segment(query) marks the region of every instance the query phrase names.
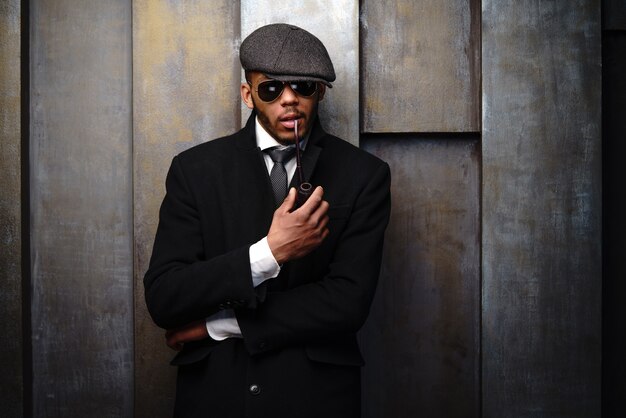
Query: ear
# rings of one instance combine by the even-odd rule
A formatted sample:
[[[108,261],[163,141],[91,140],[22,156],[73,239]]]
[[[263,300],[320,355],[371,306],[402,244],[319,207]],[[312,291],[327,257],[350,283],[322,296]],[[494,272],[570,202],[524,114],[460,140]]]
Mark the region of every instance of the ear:
[[[323,100],[326,90],[326,85],[321,83],[318,83],[318,102]]]
[[[253,109],[255,107],[254,106],[252,98],[252,89],[250,85],[246,82],[247,83],[242,83],[240,89],[240,93],[243,101],[249,109]]]

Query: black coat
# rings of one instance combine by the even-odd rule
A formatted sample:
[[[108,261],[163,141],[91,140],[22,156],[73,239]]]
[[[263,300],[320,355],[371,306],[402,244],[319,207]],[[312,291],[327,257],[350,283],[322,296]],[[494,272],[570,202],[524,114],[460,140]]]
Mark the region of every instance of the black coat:
[[[324,199],[329,202],[330,233],[321,246],[305,257],[285,264],[280,275],[256,288],[252,285],[248,251],[250,245],[267,235],[275,207],[271,185],[261,151],[256,147],[254,113],[243,129],[235,134],[193,147],[174,158],[166,180],[167,192],[160,210],[160,219],[149,268],[144,279],[147,306],[156,324],[164,328],[174,328],[211,315],[221,309],[234,308],[244,338],[216,342],[211,339],[187,344],[171,363],[179,366],[176,416],[270,416],[275,417],[358,416],[359,368],[363,362],[354,336],[366,319],[379,275],[384,233],[390,213],[390,173],[387,163],[325,132],[316,121],[302,159],[306,179],[315,186],[324,186]]]

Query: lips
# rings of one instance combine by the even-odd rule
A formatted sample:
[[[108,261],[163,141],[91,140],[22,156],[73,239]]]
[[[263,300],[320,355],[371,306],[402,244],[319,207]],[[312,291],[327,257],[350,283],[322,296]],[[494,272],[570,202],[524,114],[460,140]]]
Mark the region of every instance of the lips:
[[[287,129],[293,129],[295,125],[295,121],[296,119],[300,119],[300,116],[295,114],[290,114],[279,118],[279,121],[281,125]]]
[[[294,128],[295,124],[294,120],[281,120],[280,122],[282,126],[288,129],[292,129],[291,130]]]

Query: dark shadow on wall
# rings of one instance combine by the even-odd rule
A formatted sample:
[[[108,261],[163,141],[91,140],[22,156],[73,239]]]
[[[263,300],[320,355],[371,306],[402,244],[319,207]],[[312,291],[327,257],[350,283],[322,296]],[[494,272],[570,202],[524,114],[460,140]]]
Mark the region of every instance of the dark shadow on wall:
[[[602,360],[602,416],[606,418],[626,417],[626,220],[626,161],[626,78],[626,2],[615,0],[605,0],[603,5],[602,60],[602,94],[603,118],[602,122],[603,142],[603,289]]]

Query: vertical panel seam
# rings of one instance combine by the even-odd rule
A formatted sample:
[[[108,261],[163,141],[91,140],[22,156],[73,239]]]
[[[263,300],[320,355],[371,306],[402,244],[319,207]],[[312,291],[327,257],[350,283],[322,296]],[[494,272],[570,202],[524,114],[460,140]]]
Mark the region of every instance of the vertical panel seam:
[[[21,242],[21,255],[22,329],[22,370],[23,378],[22,385],[23,417],[28,418],[33,417],[32,400],[33,376],[32,357],[31,292],[32,285],[31,266],[31,251],[30,232],[31,228],[30,205],[30,9],[28,0],[20,0],[20,158]]]
[[[130,395],[130,407],[135,417],[136,369],[136,331],[135,287],[134,283],[135,279],[136,265],[135,242],[135,190],[134,167],[135,163],[134,142],[134,61],[134,2],[130,0],[129,3],[130,24],[129,31],[130,76],[129,97],[129,149],[130,155],[128,172],[130,181],[130,234],[131,268],[130,281],[131,279],[130,292],[131,326],[132,338],[131,357],[132,371],[130,374],[131,382],[130,387],[131,391]]]

